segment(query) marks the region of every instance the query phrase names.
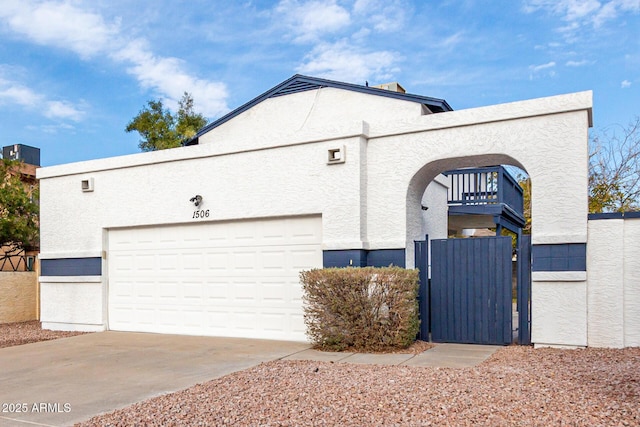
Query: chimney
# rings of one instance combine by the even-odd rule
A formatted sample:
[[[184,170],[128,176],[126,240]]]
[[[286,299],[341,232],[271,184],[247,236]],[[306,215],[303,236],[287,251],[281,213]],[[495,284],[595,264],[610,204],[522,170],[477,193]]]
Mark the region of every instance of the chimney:
[[[402,93],[406,93],[405,89],[397,82],[390,82],[392,83],[388,83],[372,86],[372,87],[390,91]]]

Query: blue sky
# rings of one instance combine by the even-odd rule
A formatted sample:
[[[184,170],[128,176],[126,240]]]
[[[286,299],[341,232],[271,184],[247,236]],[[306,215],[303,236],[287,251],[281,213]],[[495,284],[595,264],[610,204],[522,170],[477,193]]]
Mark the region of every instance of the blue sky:
[[[398,81],[411,93],[446,99],[455,110],[586,90],[594,91],[594,128],[598,130],[614,124],[626,124],[640,114],[640,0],[531,0],[513,1],[297,0],[263,1],[160,0],[138,1],[126,0],[58,1],[2,0],[0,11],[0,145],[19,143],[39,147],[44,166],[139,152],[137,134],[124,132],[127,123],[152,99],[160,99],[173,108],[185,90],[194,96],[196,109],[212,121],[297,73],[359,84]]]

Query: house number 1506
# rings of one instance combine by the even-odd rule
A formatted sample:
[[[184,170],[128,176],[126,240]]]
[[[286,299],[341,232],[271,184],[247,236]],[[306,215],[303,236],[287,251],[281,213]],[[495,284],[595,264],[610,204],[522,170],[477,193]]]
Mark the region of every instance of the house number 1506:
[[[209,211],[209,209],[205,210],[199,210],[194,211],[192,219],[204,218],[208,218],[210,214]]]

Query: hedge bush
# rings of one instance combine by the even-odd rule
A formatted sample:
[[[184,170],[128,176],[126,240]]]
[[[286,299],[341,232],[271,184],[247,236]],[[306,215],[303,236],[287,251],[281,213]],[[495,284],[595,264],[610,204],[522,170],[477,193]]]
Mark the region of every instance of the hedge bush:
[[[317,269],[301,272],[300,276],[304,292],[304,320],[307,327],[307,334],[313,344],[322,349],[333,350],[377,351],[398,348],[406,348],[414,342],[419,329],[419,320],[417,296],[418,290],[418,271],[394,267],[378,268],[366,267],[364,268],[341,268]]]

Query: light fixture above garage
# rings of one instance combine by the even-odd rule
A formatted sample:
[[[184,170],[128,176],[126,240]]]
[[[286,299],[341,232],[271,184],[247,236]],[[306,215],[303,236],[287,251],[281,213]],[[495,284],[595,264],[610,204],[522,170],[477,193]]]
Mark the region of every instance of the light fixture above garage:
[[[196,195],[190,199],[190,202],[195,203],[193,204],[197,207],[201,205],[199,204],[202,204],[203,199],[201,195]]]

